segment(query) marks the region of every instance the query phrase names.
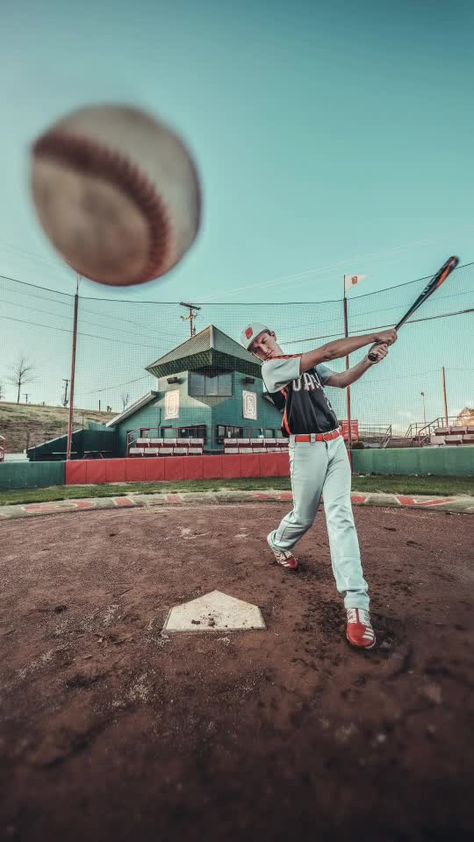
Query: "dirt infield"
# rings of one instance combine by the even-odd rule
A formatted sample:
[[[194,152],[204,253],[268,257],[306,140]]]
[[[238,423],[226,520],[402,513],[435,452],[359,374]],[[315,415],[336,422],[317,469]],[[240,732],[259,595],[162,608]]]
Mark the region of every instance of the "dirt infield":
[[[469,713],[472,682],[472,517],[444,512],[362,508],[355,511],[372,598],[372,612],[379,645],[372,653],[355,652],[344,642],[344,613],[333,583],[324,519],[298,546],[302,569],[296,576],[270,563],[265,538],[289,504],[240,505],[83,512],[1,523],[0,740],[0,839],[27,842],[124,842],[130,840],[229,842],[261,840],[408,842],[472,839],[473,723]],[[216,589],[261,606],[267,631],[227,634],[212,632],[163,637],[160,630],[170,606]]]

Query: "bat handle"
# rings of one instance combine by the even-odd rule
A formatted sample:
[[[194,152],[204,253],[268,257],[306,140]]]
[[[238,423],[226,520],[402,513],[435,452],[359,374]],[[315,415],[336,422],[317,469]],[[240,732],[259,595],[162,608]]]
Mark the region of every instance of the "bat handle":
[[[381,343],[375,343],[371,348],[368,353],[368,358],[371,362],[375,362],[377,359],[377,357],[374,351],[374,347],[375,348],[377,344],[383,344]]]

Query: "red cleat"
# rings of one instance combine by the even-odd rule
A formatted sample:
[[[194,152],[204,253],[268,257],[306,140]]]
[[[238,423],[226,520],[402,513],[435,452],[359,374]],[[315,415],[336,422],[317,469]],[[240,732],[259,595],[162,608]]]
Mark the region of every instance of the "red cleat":
[[[276,533],[272,532],[267,536],[267,542],[274,556],[276,562],[287,569],[294,571],[298,569],[298,561],[289,550],[282,550],[275,548],[272,542],[272,536]]]
[[[357,608],[349,608],[347,611],[347,618],[346,637],[350,644],[358,648],[366,649],[370,649],[374,647],[376,642],[375,634],[371,622],[368,610]]]

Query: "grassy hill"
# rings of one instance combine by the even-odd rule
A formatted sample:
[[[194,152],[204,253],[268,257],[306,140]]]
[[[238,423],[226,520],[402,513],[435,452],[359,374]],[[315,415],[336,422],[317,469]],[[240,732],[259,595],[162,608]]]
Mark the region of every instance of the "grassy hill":
[[[10,453],[19,452],[48,440],[67,433],[69,409],[58,406],[48,406],[29,404],[19,404],[0,401],[0,434],[6,438],[6,451]],[[106,424],[118,413],[109,413],[77,408],[74,412],[74,430],[86,426],[88,420]]]

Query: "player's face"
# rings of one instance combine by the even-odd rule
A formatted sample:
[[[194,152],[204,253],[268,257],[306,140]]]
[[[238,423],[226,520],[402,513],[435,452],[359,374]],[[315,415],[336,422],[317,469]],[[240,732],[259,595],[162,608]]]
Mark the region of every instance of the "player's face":
[[[275,336],[267,332],[262,332],[253,342],[249,350],[260,359],[265,360],[279,353],[280,350],[277,344]]]

